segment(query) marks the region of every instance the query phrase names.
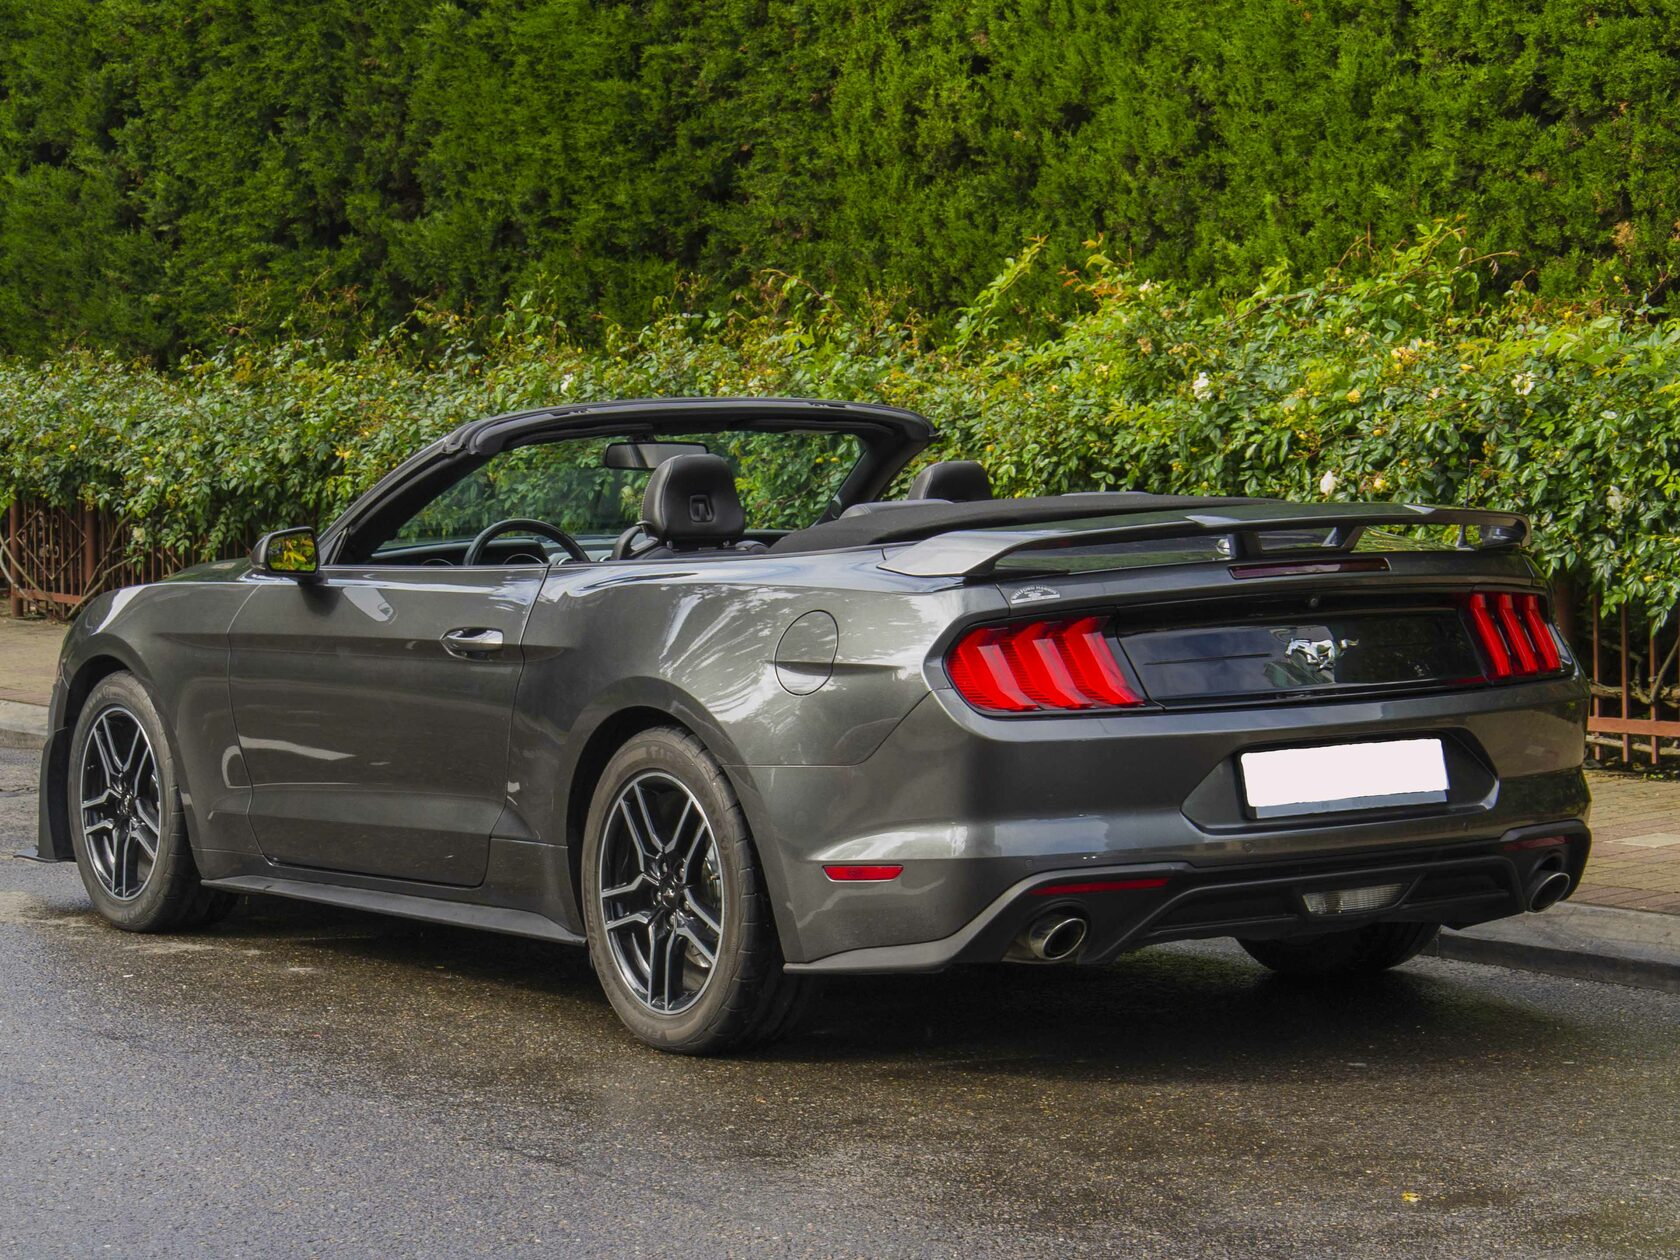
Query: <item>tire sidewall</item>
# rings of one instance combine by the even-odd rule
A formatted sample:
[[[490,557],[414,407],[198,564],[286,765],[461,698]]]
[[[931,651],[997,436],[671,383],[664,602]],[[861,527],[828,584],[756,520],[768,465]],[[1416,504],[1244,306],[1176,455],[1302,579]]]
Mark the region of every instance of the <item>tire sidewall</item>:
[[[694,1051],[710,1049],[728,1012],[743,1001],[741,991],[762,951],[769,947],[767,919],[745,912],[762,897],[757,861],[736,801],[716,763],[695,749],[691,740],[676,730],[658,729],[636,736],[611,759],[596,787],[586,823],[581,872],[584,920],[592,965],[615,1012],[638,1038],[665,1050]],[[621,974],[605,931],[600,902],[599,858],[609,811],[629,781],[652,770],[672,777],[694,794],[711,825],[727,899],[721,940],[713,975],[697,1002],[677,1015],[662,1015],[645,1007]]]
[[[89,896],[100,915],[114,925],[130,931],[149,931],[173,911],[172,889],[183,877],[182,865],[191,868],[173,750],[159,712],[148,691],[134,675],[125,672],[110,675],[95,685],[82,709],[73,732],[67,778],[67,818],[77,867]],[[105,713],[119,706],[135,716],[151,744],[160,787],[160,829],[157,858],[146,886],[139,896],[127,901],[116,899],[104,889],[95,873],[83,828],[81,798],[84,759],[94,723]]]

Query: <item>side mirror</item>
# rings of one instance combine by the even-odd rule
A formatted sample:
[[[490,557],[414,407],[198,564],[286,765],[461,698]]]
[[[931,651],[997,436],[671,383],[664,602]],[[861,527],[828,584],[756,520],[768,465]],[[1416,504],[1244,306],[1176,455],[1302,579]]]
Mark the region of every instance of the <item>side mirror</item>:
[[[299,578],[311,577],[317,573],[319,567],[316,535],[311,527],[296,527],[272,532],[265,535],[258,541],[250,557],[254,570],[260,573]]]

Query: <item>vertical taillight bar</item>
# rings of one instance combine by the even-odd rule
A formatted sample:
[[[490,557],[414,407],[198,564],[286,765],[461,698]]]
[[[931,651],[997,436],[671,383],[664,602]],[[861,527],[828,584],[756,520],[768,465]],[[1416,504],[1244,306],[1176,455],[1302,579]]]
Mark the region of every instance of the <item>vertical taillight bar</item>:
[[[1487,667],[1486,677],[1493,680],[1558,673],[1563,667],[1562,655],[1540,597],[1533,594],[1475,592],[1466,598],[1463,605]]]

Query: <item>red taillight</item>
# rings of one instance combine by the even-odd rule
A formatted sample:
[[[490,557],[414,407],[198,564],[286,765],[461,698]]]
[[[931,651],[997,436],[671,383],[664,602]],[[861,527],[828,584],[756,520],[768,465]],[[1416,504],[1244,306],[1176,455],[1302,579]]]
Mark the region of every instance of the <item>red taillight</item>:
[[[1561,656],[1551,627],[1547,621],[1539,597],[1534,594],[1520,597],[1521,615],[1529,636],[1538,653],[1540,668],[1546,672],[1557,672],[1562,666]]]
[[[1498,619],[1507,641],[1515,654],[1517,666],[1516,672],[1520,674],[1530,674],[1539,672],[1539,663],[1535,647],[1530,643],[1525,625],[1518,619],[1514,595],[1502,593],[1495,597]]]
[[[1476,592],[1464,600],[1464,607],[1487,665],[1487,677],[1491,679],[1532,676],[1559,672],[1564,666],[1555,636],[1538,595],[1502,593],[1492,594]]]
[[[960,639],[947,658],[947,671],[956,690],[974,707],[991,712],[1071,711],[1136,706],[1142,701],[1129,685],[1104,634],[1102,617],[1089,616],[1066,621],[1035,621],[1000,627],[985,627],[970,632]]]
[[[852,865],[837,864],[824,865],[823,869],[829,880],[837,882],[882,882],[894,879],[902,873],[903,867],[898,864],[856,864]]]
[[[959,641],[948,660],[948,670],[953,684],[963,696],[978,708],[994,711],[1015,712],[1027,711],[1038,707],[1024,692],[1014,678],[999,642],[1011,632],[994,628],[974,631]]]

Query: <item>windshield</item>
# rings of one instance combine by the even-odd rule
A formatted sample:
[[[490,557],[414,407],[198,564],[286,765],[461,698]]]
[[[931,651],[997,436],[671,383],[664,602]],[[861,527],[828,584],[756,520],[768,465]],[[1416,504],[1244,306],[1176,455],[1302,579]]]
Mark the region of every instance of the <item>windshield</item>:
[[[624,438],[567,438],[500,452],[437,494],[374,550],[376,555],[469,539],[493,523],[518,517],[548,522],[590,545],[608,542],[639,521],[642,496],[652,467],[624,467]],[[719,455],[732,465],[750,533],[779,533],[815,523],[862,455],[862,444],[854,434],[810,431],[708,433],[703,435],[659,434],[656,440]],[[619,446],[616,458],[607,452]]]

